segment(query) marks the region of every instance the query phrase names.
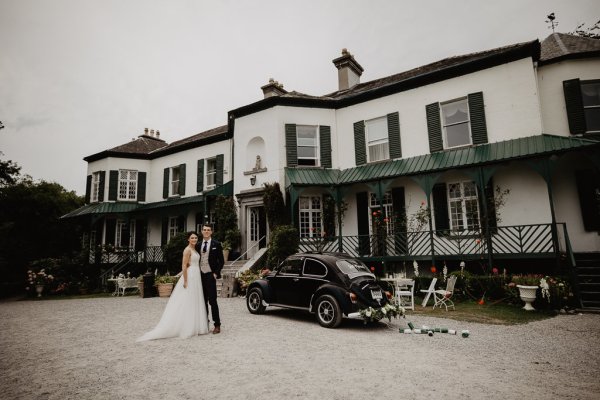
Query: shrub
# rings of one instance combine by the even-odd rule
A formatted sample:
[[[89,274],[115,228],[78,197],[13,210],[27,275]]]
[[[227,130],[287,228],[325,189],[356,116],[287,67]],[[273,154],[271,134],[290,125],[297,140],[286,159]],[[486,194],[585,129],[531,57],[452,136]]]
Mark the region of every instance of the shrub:
[[[263,203],[264,203],[267,220],[270,230],[274,230],[278,226],[288,223],[288,214],[284,202],[282,193],[280,189],[279,183],[275,182],[276,183],[264,183],[265,188],[263,196]]]
[[[269,246],[267,265],[272,269],[275,267],[288,256],[297,252],[299,245],[299,237],[298,232],[294,226],[288,225],[281,225],[274,229],[271,235]]]
[[[181,268],[182,258],[183,252],[188,243],[187,237],[188,233],[186,232],[180,232],[171,238],[167,244],[163,248],[163,252],[164,256],[167,266],[167,271],[172,272],[179,271]]]

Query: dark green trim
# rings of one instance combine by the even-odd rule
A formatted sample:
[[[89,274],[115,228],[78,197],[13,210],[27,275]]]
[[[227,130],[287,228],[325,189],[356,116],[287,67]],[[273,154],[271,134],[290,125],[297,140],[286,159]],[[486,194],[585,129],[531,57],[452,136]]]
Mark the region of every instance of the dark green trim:
[[[365,125],[364,121],[359,121],[354,123],[354,135],[355,157],[355,163],[357,166],[365,164],[367,160],[366,155],[366,146],[365,129]]]
[[[86,184],[85,199],[85,203],[88,204],[90,203],[91,195],[91,191],[92,175],[88,175],[86,179]]]
[[[146,200],[146,172],[138,172],[137,193],[137,200],[141,202],[145,202]]]
[[[286,158],[288,167],[294,167],[298,165],[297,156],[297,141],[296,124],[286,124],[285,128]]]
[[[484,105],[483,92],[468,94],[468,102],[470,118],[471,132],[473,144],[480,144],[487,143],[488,141],[486,122]]]
[[[327,168],[332,168],[332,155],[331,134],[331,130],[330,126],[321,125],[319,128],[320,152],[320,166]]]
[[[205,160],[200,158],[197,162],[197,192],[202,192],[204,189],[203,182],[204,184],[204,168]]]
[[[118,180],[119,171],[117,170],[110,170],[109,175],[109,187],[108,200],[111,201],[115,201],[117,200],[118,192]]]
[[[218,154],[216,157],[216,171],[215,182],[216,186],[220,186],[223,185],[224,160],[224,154]]]
[[[180,164],[179,167],[179,187],[178,194],[182,196],[185,195],[186,187],[186,164]]]
[[[395,112],[387,115],[388,135],[389,147],[389,151],[390,159],[402,158],[401,143],[400,131],[399,120],[399,112]]]
[[[581,93],[581,83],[579,79],[573,79],[569,80],[563,81],[563,88],[569,128],[571,134],[582,134],[586,132],[586,126],[585,115],[583,105],[583,101]]]
[[[369,228],[368,205],[368,192],[360,192],[356,193],[357,215],[357,226],[359,238],[358,237],[359,246],[358,253],[361,255],[366,255],[371,254],[370,243]]]
[[[98,200],[100,202],[104,201],[105,193],[105,183],[106,171],[100,171],[99,177],[99,181]]]
[[[164,168],[163,179],[163,199],[165,199],[169,197],[169,182],[170,172],[170,168]]]
[[[443,144],[441,123],[440,110],[439,103],[433,103],[426,106],[426,115],[428,131],[429,144],[429,148],[431,153],[443,150]]]

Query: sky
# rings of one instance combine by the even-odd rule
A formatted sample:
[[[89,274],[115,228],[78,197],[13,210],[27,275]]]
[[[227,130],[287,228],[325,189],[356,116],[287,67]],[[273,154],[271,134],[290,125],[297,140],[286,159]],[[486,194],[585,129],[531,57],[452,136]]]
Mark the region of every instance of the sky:
[[[283,84],[285,89],[315,95],[323,95],[337,90],[337,70],[331,61],[340,56],[342,48],[347,48],[364,69],[361,82],[384,77],[448,57],[547,37],[552,31],[546,22],[548,13],[555,12],[558,32],[571,32],[582,22],[589,26],[600,18],[600,0],[425,0],[415,1],[393,0],[262,0],[0,0],[0,120],[6,128],[0,130],[0,160],[13,160],[33,179],[58,182],[68,190],[84,195],[87,163],[82,158],[127,142],[143,133],[144,128],[160,130],[162,139],[172,142],[227,123],[227,112],[264,98],[260,88],[273,78]]]

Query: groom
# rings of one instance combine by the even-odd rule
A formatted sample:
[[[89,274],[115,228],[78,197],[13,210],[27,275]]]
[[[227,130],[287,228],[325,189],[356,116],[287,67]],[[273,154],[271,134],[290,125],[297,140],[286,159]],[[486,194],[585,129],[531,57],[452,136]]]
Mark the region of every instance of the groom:
[[[220,334],[220,324],[219,310],[217,302],[217,298],[216,279],[221,278],[221,271],[224,265],[224,260],[222,247],[220,242],[212,238],[212,227],[207,224],[203,224],[202,229],[202,241],[198,241],[196,246],[199,254],[201,255],[200,262],[200,266],[203,291],[205,304],[208,313],[208,307],[207,303],[210,304],[212,317],[214,324],[213,334]]]

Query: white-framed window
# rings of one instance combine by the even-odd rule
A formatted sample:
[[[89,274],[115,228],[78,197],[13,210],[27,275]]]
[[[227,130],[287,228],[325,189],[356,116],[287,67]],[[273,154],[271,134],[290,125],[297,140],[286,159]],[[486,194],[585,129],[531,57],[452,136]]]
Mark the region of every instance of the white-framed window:
[[[91,202],[98,202],[99,200],[100,185],[101,177],[101,172],[94,172],[92,175],[91,199]]]
[[[206,159],[206,189],[209,190],[215,188],[216,184],[216,175],[217,169],[216,162],[216,158],[209,158],[211,159]]]
[[[474,182],[470,181],[450,183],[447,185],[448,191],[448,196],[450,215],[450,228],[455,231],[468,230],[478,230],[480,226],[479,215],[478,195],[477,188]]]
[[[175,167],[171,167],[170,172],[170,196],[174,196],[179,195],[180,175],[180,168],[181,167],[177,166]]]
[[[119,185],[118,200],[136,200],[137,196],[137,187],[138,171],[132,170],[119,170]]]
[[[115,237],[115,247],[118,248],[123,248],[128,247],[128,243],[124,243],[124,239],[126,235],[124,234],[124,230],[125,232],[127,226],[126,221],[119,219],[116,221],[116,225],[115,230],[116,228]]]
[[[472,141],[470,129],[470,120],[468,102],[466,97],[461,99],[452,101],[441,104],[442,124],[443,132],[444,148],[450,148],[463,146],[472,144]]]
[[[181,231],[182,227],[178,227],[178,217],[169,217],[168,239],[169,240]]]
[[[299,199],[299,215],[300,237],[305,238],[320,237],[322,230],[322,200],[320,196],[301,196]]]
[[[394,225],[392,216],[393,214],[393,204],[391,191],[388,191],[383,194],[382,204],[380,205],[377,199],[376,193],[370,193],[369,202],[369,216],[371,231],[374,235],[378,224],[382,224],[385,228],[388,235],[393,235],[394,231]]]
[[[586,124],[586,132],[600,132],[600,81],[581,81],[581,92],[583,105]]]
[[[318,126],[300,125],[296,125],[297,143],[297,160],[299,166],[319,166],[319,145]]]
[[[365,121],[365,137],[367,149],[367,162],[374,162],[389,159],[389,145],[387,121],[386,116]]]

